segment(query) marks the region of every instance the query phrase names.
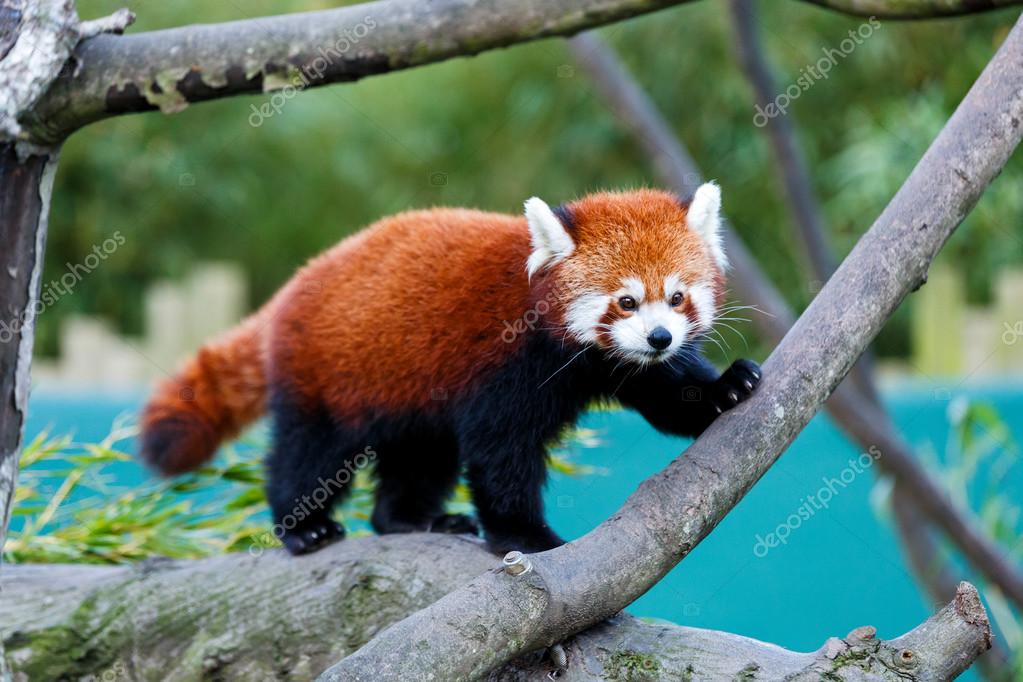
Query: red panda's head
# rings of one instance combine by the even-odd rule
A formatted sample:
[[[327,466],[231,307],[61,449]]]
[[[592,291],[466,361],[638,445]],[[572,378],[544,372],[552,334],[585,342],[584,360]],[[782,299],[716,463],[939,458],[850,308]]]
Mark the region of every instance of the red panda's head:
[[[641,364],[663,361],[710,330],[723,294],[725,261],[720,230],[720,190],[714,183],[702,184],[689,202],[680,201],[674,194],[652,190],[596,193],[554,209],[535,196],[524,204],[533,247],[526,268],[531,281],[541,278],[551,287],[556,311],[565,334],[583,344],[596,345],[614,357]]]

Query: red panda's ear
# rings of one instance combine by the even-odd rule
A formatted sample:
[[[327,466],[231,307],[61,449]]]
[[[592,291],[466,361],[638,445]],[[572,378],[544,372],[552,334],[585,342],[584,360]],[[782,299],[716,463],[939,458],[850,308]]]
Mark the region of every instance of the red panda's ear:
[[[687,220],[689,227],[695,231],[706,241],[715,260],[721,269],[726,269],[728,264],[723,250],[720,213],[721,203],[721,192],[717,184],[713,182],[707,182],[700,186],[696,191],[689,205],[687,213]]]
[[[525,213],[531,236],[532,251],[527,261],[526,269],[529,277],[545,267],[555,264],[572,253],[575,247],[574,241],[566,228],[548,205],[536,196],[525,201]]]

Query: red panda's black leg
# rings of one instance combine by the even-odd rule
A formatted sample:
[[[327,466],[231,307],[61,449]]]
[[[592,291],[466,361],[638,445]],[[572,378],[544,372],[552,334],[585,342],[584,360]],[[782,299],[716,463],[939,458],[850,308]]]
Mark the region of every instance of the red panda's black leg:
[[[738,359],[721,374],[706,360],[700,358],[684,363],[673,361],[648,368],[626,380],[620,387],[616,396],[626,406],[637,410],[653,426],[661,431],[676,435],[697,437],[719,416],[750,396],[759,383],[762,373],[760,367],[752,360]]]
[[[378,478],[375,507],[371,519],[375,531],[380,534],[430,531],[460,534],[477,534],[479,529],[469,516],[444,513],[444,506],[458,479],[459,467],[456,443],[453,438],[421,438],[389,446],[378,462],[376,474]]]
[[[468,461],[468,476],[476,508],[488,545],[493,552],[501,554],[514,550],[529,552],[546,551],[565,542],[548,527],[544,517],[542,490],[546,477],[546,453],[541,445],[509,437],[505,439],[467,439],[462,446]]]
[[[369,457],[363,452],[368,445],[358,435],[340,426],[323,411],[312,412],[300,409],[278,394],[271,397],[270,410],[273,416],[273,439],[272,448],[266,459],[267,481],[267,496],[273,514],[273,533],[291,554],[310,553],[345,536],[344,528],[331,517],[333,507],[347,492],[360,462]]]

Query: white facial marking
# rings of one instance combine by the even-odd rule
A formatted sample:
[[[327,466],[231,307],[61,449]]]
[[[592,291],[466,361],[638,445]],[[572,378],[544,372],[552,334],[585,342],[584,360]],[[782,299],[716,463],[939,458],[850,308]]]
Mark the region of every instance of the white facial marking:
[[[566,311],[566,322],[569,333],[582,343],[595,343],[606,333],[611,337],[613,355],[641,365],[653,364],[669,359],[695,334],[711,329],[716,311],[714,288],[711,282],[703,281],[687,286],[679,275],[673,274],[665,278],[662,292],[647,292],[641,280],[635,277],[624,278],[619,289],[610,295],[594,292],[585,293],[569,302]],[[623,296],[630,296],[636,303],[636,309],[614,321],[610,326],[601,323],[609,309]],[[690,320],[683,310],[673,308],[669,302],[676,291],[685,294],[691,301],[696,313],[696,320]],[[649,343],[650,333],[661,326],[672,336],[669,345],[660,351]]]
[[[530,278],[544,267],[555,264],[572,253],[575,247],[573,240],[559,220],[547,204],[536,196],[525,201],[524,207],[531,238],[532,251],[527,261],[526,270]]]
[[[714,290],[710,284],[705,282],[701,282],[690,287],[689,292],[694,307],[697,313],[698,324],[702,330],[709,330],[712,326],[716,310]]]
[[[569,333],[582,343],[596,343],[599,333],[598,326],[609,308],[610,298],[605,294],[595,293],[586,293],[572,300],[566,307],[566,324]]]
[[[674,274],[665,278],[663,294],[666,300],[670,300],[673,294],[677,292],[685,293],[686,288],[681,279],[678,275]]]
[[[708,182],[700,186],[696,191],[688,208],[687,219],[689,226],[701,236],[707,244],[713,257],[720,268],[725,269],[729,266],[723,250],[720,213],[721,203],[721,195],[720,188],[713,182]]]
[[[638,278],[632,277],[627,277],[622,280],[622,288],[616,294],[617,297],[630,296],[638,303],[642,302],[645,298],[646,293],[644,284]]]
[[[619,352],[628,360],[643,365],[665,360],[677,351],[686,340],[691,325],[684,315],[672,309],[668,300],[671,294],[680,290],[681,282],[677,275],[665,279],[665,292],[647,292],[641,281],[634,277],[624,278],[622,287],[615,296],[632,296],[638,304],[635,311],[615,321],[611,327],[611,337],[615,350]],[[661,326],[672,336],[668,346],[659,350],[650,345],[648,338],[653,331]]]

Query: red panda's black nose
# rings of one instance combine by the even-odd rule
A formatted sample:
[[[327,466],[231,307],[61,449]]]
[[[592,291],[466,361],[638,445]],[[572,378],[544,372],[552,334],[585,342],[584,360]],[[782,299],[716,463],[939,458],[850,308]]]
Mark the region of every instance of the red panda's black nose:
[[[650,332],[647,338],[649,344],[656,350],[663,350],[671,344],[672,336],[670,332],[662,326],[659,326]]]

